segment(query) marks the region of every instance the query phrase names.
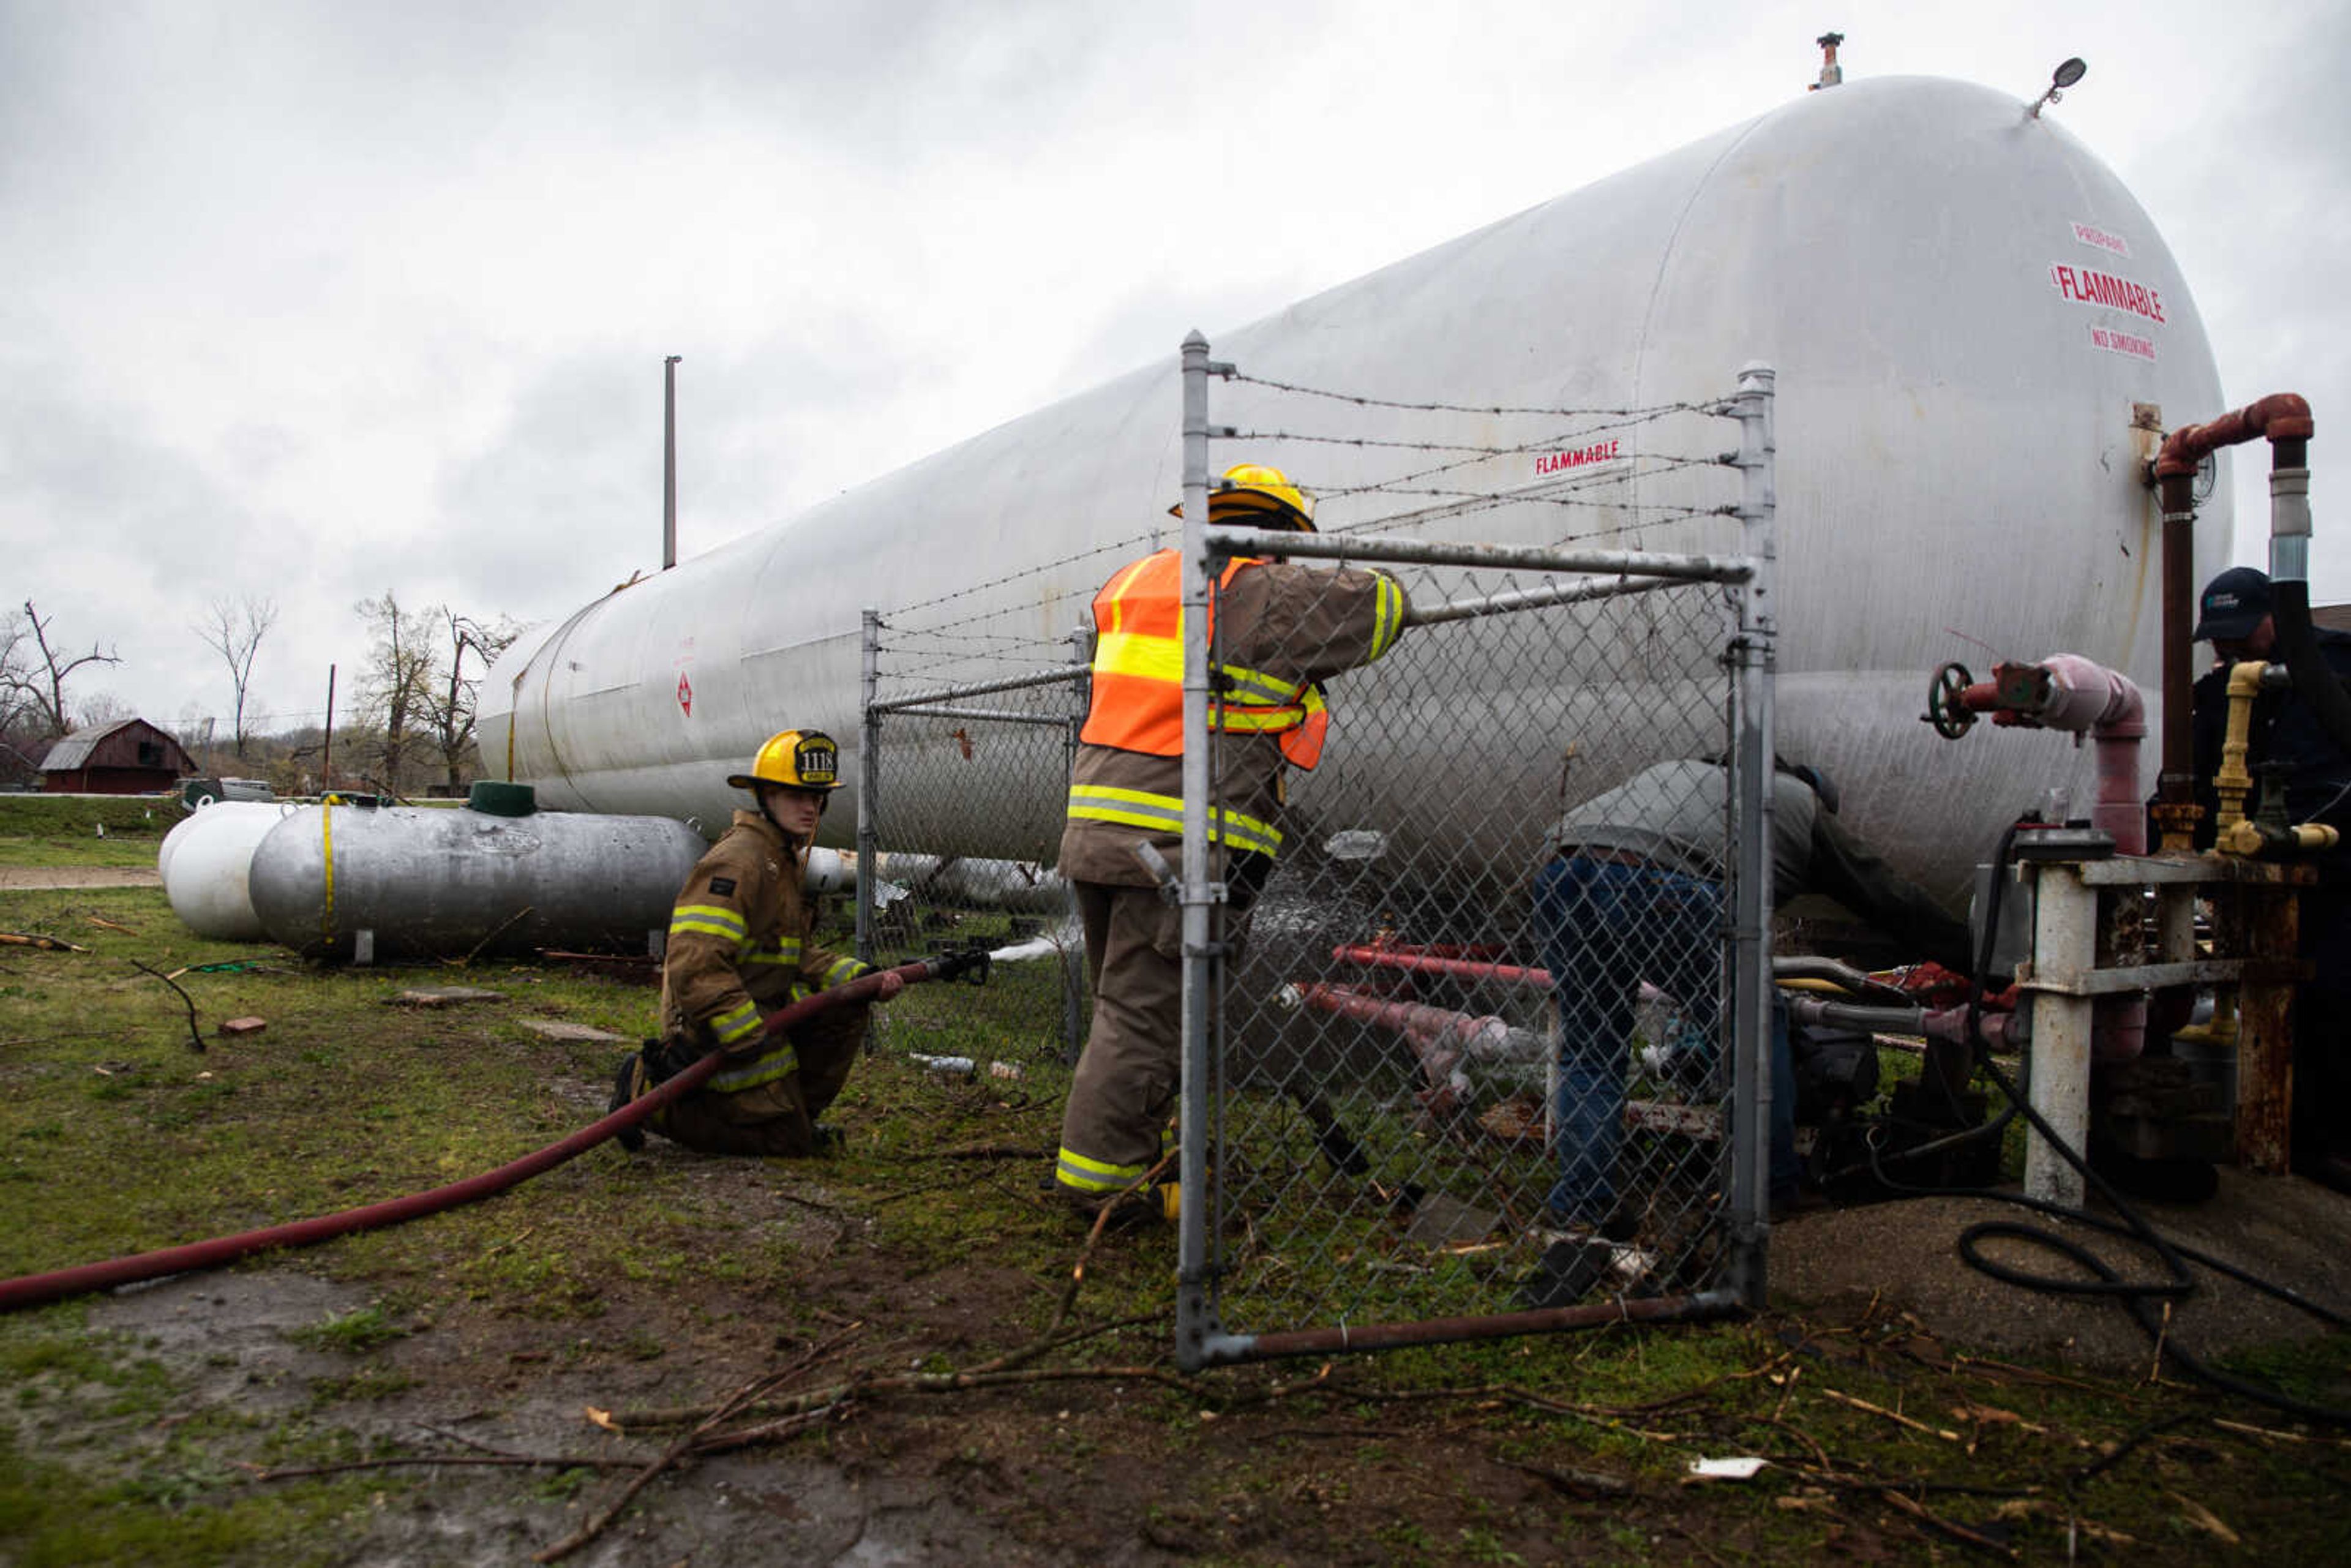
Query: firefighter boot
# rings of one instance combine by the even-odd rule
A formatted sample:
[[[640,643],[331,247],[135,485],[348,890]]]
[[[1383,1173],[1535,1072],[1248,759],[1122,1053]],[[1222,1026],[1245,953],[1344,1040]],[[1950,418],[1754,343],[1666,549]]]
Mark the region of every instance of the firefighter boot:
[[[612,1093],[607,1108],[607,1114],[616,1112],[633,1102],[648,1087],[642,1052],[632,1052],[619,1062],[614,1072]],[[641,1124],[623,1127],[613,1135],[624,1150],[633,1153],[643,1150],[647,1142]]]

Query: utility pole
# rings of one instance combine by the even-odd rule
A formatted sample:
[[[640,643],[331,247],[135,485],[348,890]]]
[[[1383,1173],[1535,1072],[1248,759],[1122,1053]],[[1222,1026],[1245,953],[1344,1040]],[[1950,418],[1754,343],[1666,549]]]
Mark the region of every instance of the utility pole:
[[[676,462],[675,441],[675,369],[682,356],[667,356],[664,362],[665,399],[664,420],[664,507],[663,570],[671,570],[676,563]]]

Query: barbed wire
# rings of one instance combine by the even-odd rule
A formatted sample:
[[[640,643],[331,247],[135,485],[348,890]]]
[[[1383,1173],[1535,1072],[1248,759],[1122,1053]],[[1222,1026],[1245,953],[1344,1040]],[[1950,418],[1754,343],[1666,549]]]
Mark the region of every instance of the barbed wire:
[[[1503,456],[1520,455],[1584,439],[1611,431],[1630,429],[1654,423],[1652,418],[1630,413],[1625,417],[1610,417],[1599,423],[1578,425],[1506,445],[1479,444],[1457,442],[1409,441],[1379,438],[1325,435],[1281,430],[1259,431],[1224,430],[1211,433],[1214,439],[1234,442],[1277,442],[1467,453],[1478,456]]]
[[[1632,408],[1589,408],[1456,404],[1438,402],[1412,402],[1344,392],[1249,375],[1234,369],[1219,372],[1227,382],[1249,384],[1295,394],[1322,398],[1368,407],[1382,407],[1408,412],[1563,418],[1605,417],[1638,423],[1677,413],[1691,413],[1727,418],[1734,400],[1716,399],[1702,402],[1679,402]]]
[[[892,613],[899,615],[964,599],[988,590],[1047,573],[1064,566],[1097,556],[1131,549],[1154,538],[1156,533],[1144,533],[1113,541],[1056,559],[1052,561],[1020,570],[932,598],[895,607]],[[967,622],[953,622],[945,624],[958,625]]]

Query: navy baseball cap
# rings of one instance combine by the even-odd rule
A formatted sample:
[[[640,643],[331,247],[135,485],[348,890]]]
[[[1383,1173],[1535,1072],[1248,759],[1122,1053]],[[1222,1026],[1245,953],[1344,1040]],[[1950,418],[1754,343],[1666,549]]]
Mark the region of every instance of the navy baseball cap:
[[[2244,641],[2273,610],[2271,579],[2257,568],[2240,566],[2222,571],[2205,587],[2199,601],[2199,619],[2192,635],[2192,641]]]

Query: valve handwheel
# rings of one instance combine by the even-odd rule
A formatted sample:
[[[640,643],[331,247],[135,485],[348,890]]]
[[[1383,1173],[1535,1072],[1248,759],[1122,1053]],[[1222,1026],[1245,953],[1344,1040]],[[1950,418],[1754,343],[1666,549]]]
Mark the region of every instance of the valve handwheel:
[[[1922,716],[1944,738],[1957,738],[1967,733],[1976,722],[1976,715],[1963,705],[1963,692],[1973,684],[1971,674],[1964,664],[1953,661],[1938,668],[1930,683],[1927,713]]]

